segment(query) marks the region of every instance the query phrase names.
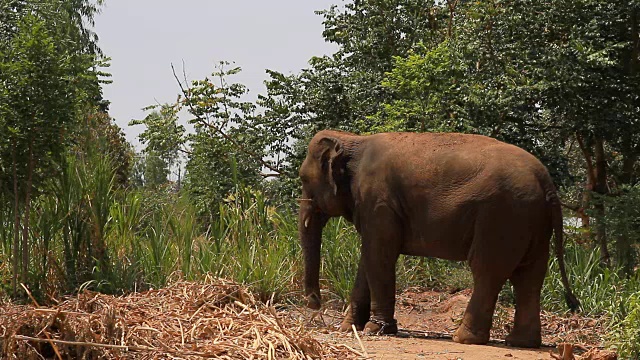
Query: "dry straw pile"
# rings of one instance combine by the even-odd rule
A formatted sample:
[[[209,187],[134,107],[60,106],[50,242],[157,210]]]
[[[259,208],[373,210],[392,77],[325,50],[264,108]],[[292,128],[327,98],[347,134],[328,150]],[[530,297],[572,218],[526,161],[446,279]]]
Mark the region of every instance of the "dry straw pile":
[[[333,345],[321,342],[298,321],[293,321],[278,314],[273,306],[260,303],[243,286],[221,279],[209,279],[203,283],[178,282],[162,289],[115,297],[87,291],[52,308],[0,304],[0,359],[197,359],[206,358],[229,359],[346,359],[360,358],[362,354],[343,345]]]

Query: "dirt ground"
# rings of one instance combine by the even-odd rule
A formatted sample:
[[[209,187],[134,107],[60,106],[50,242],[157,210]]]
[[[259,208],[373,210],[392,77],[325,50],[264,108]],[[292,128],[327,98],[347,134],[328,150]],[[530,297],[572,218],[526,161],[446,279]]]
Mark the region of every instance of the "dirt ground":
[[[592,319],[576,315],[542,314],[544,348],[532,350],[505,347],[502,340],[509,333],[514,310],[510,307],[499,304],[494,317],[491,342],[488,346],[461,345],[451,341],[451,334],[458,326],[471,294],[470,290],[449,293],[411,289],[397,296],[396,315],[400,329],[397,336],[369,336],[335,331],[342,318],[341,304],[328,302],[321,313],[290,305],[261,303],[244,287],[224,279],[208,278],[201,282],[178,281],[164,288],[115,297],[86,290],[76,296],[49,307],[0,303],[0,358],[15,359],[58,358],[119,359],[199,359],[212,356],[221,359],[310,359],[480,359],[519,359],[526,360],[551,359],[557,343],[577,344],[582,351],[602,349],[607,319]],[[574,360],[610,360],[614,357],[565,357]]]
[[[475,345],[462,345],[449,340],[420,339],[416,338],[382,337],[376,339],[364,337],[362,341],[367,355],[374,359],[438,359],[442,360],[473,359],[481,360],[498,359],[517,359],[528,360],[551,359],[549,354],[550,348],[544,349],[532,350],[509,348],[499,345],[489,345],[485,346]],[[341,339],[335,339],[335,341],[345,343],[356,349],[360,348],[358,342]]]
[[[401,330],[397,336],[360,336],[362,346],[353,334],[341,334],[332,330],[341,321],[341,313],[326,311],[313,317],[311,325],[324,334],[322,340],[337,344],[345,344],[375,359],[480,359],[520,359],[525,360],[552,359],[550,352],[557,353],[555,345],[563,342],[580,345],[586,348],[601,348],[603,344],[601,336],[604,332],[605,319],[592,319],[569,314],[562,316],[546,313],[542,313],[543,331],[543,348],[534,350],[505,347],[503,340],[510,329],[514,309],[500,305],[497,306],[492,333],[492,342],[487,346],[457,344],[450,339],[450,334],[457,328],[471,293],[470,289],[453,294],[411,289],[399,296],[396,307],[396,317]]]

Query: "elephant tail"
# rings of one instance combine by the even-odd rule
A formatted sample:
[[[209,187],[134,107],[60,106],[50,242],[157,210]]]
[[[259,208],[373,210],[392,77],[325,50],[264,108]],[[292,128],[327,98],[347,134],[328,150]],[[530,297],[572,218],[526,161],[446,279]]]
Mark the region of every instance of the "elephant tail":
[[[552,211],[552,224],[554,231],[554,242],[555,252],[557,259],[561,276],[562,283],[565,289],[565,300],[570,310],[573,312],[577,311],[580,307],[580,303],[576,296],[573,293],[570,286],[565,266],[564,257],[563,230],[563,219],[561,205],[560,201],[555,191],[547,193],[547,200],[551,203]]]

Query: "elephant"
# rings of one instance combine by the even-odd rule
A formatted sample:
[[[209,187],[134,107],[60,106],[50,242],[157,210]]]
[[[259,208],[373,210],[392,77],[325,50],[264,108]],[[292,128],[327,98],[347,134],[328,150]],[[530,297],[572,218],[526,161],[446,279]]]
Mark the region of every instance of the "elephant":
[[[302,190],[298,220],[298,229],[304,261],[304,294],[308,308],[321,309],[319,277],[322,230],[330,218],[342,216],[354,225],[361,238],[359,263],[349,307],[340,328],[347,332],[354,324],[357,330],[372,334],[395,334],[399,330],[394,318],[396,282],[395,265],[400,254],[432,257],[468,262],[473,278],[473,291],[460,325],[453,335],[453,341],[465,344],[484,344],[488,342],[492,319],[499,293],[508,279],[514,288],[516,308],[513,329],[505,340],[508,345],[519,347],[539,347],[541,342],[540,295],[547,269],[552,234],[568,307],[574,311],[581,305],[569,286],[563,256],[563,221],[560,201],[548,170],[536,157],[521,148],[481,135],[453,133],[384,133],[361,135],[331,130],[322,130],[315,134],[309,143],[306,157],[299,169]]]

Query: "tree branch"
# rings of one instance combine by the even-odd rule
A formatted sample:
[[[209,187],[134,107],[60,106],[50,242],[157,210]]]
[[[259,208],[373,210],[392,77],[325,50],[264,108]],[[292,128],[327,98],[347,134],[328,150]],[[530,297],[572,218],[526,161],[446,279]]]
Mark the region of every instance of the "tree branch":
[[[262,159],[262,157],[247,149],[227,134],[221,129],[214,125],[206,121],[199,116],[189,101],[188,105],[192,113],[196,118],[200,122],[216,132],[238,149],[258,161],[261,165],[279,175],[273,175],[275,176],[279,176],[283,173],[278,169]],[[171,66],[174,77],[178,84],[182,93],[186,100],[189,100],[189,93],[184,87],[177,75],[172,63]]]

